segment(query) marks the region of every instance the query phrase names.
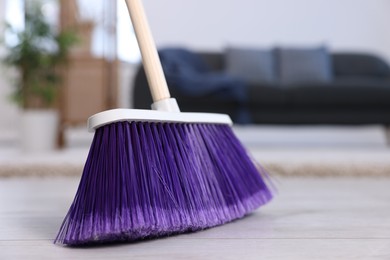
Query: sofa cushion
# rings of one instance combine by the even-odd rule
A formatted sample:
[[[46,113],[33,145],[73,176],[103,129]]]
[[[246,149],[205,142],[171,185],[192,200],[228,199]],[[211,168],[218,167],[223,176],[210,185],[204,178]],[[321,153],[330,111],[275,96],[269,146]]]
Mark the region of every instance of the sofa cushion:
[[[288,106],[295,107],[306,107],[311,108],[319,107],[333,109],[337,107],[377,107],[390,107],[390,79],[389,81],[372,78],[356,78],[346,77],[335,80],[330,84],[321,84],[291,88],[288,89],[286,94],[288,102]]]
[[[211,71],[221,71],[225,70],[225,59],[224,54],[215,52],[202,52],[198,53],[202,60],[207,63],[208,67],[209,66]]]
[[[167,82],[170,88],[175,89],[183,95],[191,96],[193,97],[206,96],[213,93],[219,93],[220,100],[235,100],[241,102],[246,102],[247,98],[246,85],[243,81],[225,73],[209,72],[209,68],[203,59],[197,54],[185,49],[177,48],[160,49],[159,53],[162,65]]]
[[[182,75],[186,75],[202,73],[206,73],[210,71],[210,69],[206,62],[197,54],[186,49],[182,48],[167,48],[159,50],[159,54],[163,68],[165,73],[177,73]]]
[[[229,101],[231,100],[244,103],[247,102],[247,87],[246,83],[239,79],[233,77],[225,73],[207,73],[195,75],[184,75],[172,73],[166,73],[167,82],[170,88],[174,89],[182,95],[184,96],[195,97],[205,96],[209,95],[216,94],[219,100],[224,100]]]
[[[268,84],[275,83],[277,78],[274,50],[240,48],[226,48],[226,72],[234,76],[239,77],[251,84],[268,83]]]
[[[326,83],[331,82],[333,77],[332,72],[332,65],[330,55],[325,47],[321,47],[317,48],[277,48],[277,58],[279,70],[280,82],[283,85],[293,86],[297,84]]]
[[[372,77],[390,77],[390,68],[388,64],[382,59],[374,55],[366,54],[348,53],[338,54],[333,54],[333,62],[334,72],[335,76],[363,76]]]

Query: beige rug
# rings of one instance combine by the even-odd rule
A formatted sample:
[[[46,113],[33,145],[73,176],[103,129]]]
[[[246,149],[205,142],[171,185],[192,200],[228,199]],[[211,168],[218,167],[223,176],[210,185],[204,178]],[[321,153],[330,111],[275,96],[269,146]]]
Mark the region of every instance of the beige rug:
[[[336,176],[361,176],[365,177],[390,176],[390,148],[386,143],[382,127],[266,127],[262,127],[243,127],[235,129],[238,137],[242,140],[256,160],[273,175],[286,176],[315,176],[319,177]],[[22,153],[10,143],[0,144],[0,177],[49,176],[80,176],[88,153],[91,135],[85,132],[85,128],[77,132],[69,133],[69,144],[71,148],[46,154],[30,154]]]
[[[266,162],[261,165],[272,175],[278,176],[301,177],[344,177],[348,176],[365,177],[390,177],[390,163],[373,164],[367,163],[312,163],[308,162],[292,163],[286,163]],[[57,177],[61,176],[80,177],[83,169],[83,164],[78,164],[63,163],[61,164],[34,164],[2,165],[0,169],[0,177],[32,177],[36,176],[43,177]]]

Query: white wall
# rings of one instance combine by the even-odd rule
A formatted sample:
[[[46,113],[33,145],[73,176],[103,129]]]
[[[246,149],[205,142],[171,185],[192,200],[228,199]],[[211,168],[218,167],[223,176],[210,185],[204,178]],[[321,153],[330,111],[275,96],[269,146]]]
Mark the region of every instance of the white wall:
[[[159,46],[179,44],[202,50],[220,50],[229,45],[263,46],[286,45],[315,45],[325,43],[334,50],[356,50],[371,51],[384,56],[390,61],[390,0],[160,0],[143,0],[156,42]],[[0,131],[15,129],[17,122],[17,110],[7,99],[10,93],[10,84],[4,77],[3,71],[0,67]],[[5,9],[5,0],[0,0],[0,33]],[[126,99],[120,103],[127,103]],[[133,50],[130,45],[129,51]]]
[[[281,45],[308,45],[325,43],[334,50],[364,50],[382,54],[390,60],[390,0],[384,0],[184,0],[165,0],[161,1],[149,0],[144,0],[145,6],[156,41],[159,46],[175,44],[183,44],[196,49],[221,49],[228,45],[266,46]]]

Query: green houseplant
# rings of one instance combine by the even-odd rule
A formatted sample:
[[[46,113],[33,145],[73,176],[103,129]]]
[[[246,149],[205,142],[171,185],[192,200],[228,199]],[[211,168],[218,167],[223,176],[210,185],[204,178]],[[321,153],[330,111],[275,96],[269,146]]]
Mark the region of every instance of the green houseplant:
[[[70,49],[77,41],[76,34],[70,31],[65,31],[57,32],[48,22],[42,12],[39,2],[29,5],[25,12],[25,25],[23,30],[18,30],[7,24],[6,30],[17,40],[14,44],[6,44],[7,53],[4,59],[4,63],[16,69],[18,73],[14,83],[15,88],[13,98],[22,109],[21,130],[22,128],[22,146],[29,150],[46,150],[54,147],[58,125],[58,113],[56,109],[60,85],[61,87],[61,66],[65,66]],[[41,145],[46,142],[49,138],[52,144],[44,144],[43,147],[35,147]],[[53,125],[54,129],[49,129],[50,125]],[[38,140],[40,135],[44,140]],[[46,121],[42,118],[46,116]]]
[[[60,66],[65,64],[67,59],[69,50],[76,42],[76,37],[74,33],[69,31],[56,32],[48,22],[46,21],[39,4],[34,4],[27,9],[25,15],[25,30],[19,31],[7,25],[8,32],[16,36],[17,44],[7,45],[8,55],[4,58],[5,63],[16,68],[19,72],[20,76],[15,85],[15,89],[14,98],[22,108],[28,109],[31,108],[53,108],[58,94],[58,89],[61,77],[59,70]]]

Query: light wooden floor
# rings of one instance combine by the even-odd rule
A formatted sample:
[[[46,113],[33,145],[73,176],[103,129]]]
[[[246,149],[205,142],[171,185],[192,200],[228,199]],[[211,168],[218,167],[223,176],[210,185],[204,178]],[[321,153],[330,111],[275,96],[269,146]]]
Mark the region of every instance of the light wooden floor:
[[[75,249],[57,246],[52,243],[61,222],[73,198],[78,182],[75,178],[51,178],[43,179],[0,179],[0,259],[133,259],[307,259],[390,259],[390,179],[355,179],[351,178],[323,179],[298,178],[294,179],[281,179],[277,181],[279,194],[272,203],[244,219],[219,227],[196,233],[137,243]]]

